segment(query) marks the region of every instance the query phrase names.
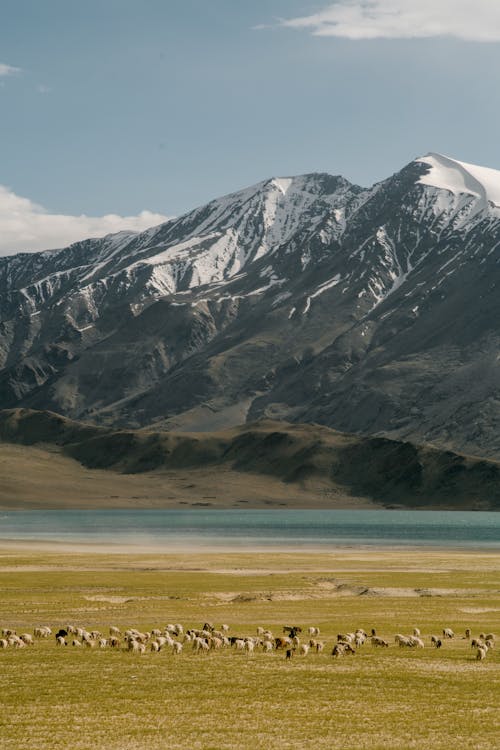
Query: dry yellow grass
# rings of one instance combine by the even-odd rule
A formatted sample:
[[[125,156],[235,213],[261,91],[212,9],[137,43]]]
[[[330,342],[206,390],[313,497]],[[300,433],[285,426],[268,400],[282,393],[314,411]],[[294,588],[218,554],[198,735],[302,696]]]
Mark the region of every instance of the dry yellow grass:
[[[69,623],[105,630],[111,624],[147,629],[179,621],[186,627],[200,627],[205,620],[230,624],[230,634],[254,635],[259,624],[280,634],[283,624],[318,625],[327,644],[324,654],[295,657],[287,663],[282,652],[250,655],[227,650],[202,656],[187,649],[177,657],[165,651],[140,657],[123,652],[56,647],[53,641],[38,641],[33,648],[0,650],[0,745],[3,750],[67,750],[171,750],[327,750],[449,750],[457,746],[469,750],[497,750],[500,745],[500,660],[498,651],[491,651],[484,662],[476,662],[468,641],[461,638],[467,626],[477,635],[481,630],[500,631],[500,558],[499,554],[426,551],[346,551],[335,554],[190,554],[178,555],[70,553],[60,554],[11,546],[0,549],[0,626],[23,632],[43,623],[55,627]],[[337,633],[357,628],[372,629],[392,642],[388,650],[364,645],[354,657],[335,660],[329,655]],[[392,640],[396,632],[407,633],[419,626],[427,646],[422,650],[399,649]],[[429,637],[448,625],[458,636],[437,651],[429,646]]]

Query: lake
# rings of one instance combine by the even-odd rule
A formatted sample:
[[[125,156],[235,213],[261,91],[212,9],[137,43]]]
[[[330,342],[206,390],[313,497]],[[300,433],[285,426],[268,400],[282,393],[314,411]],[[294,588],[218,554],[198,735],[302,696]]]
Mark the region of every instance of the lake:
[[[313,548],[324,551],[330,548],[353,546],[417,546],[456,547],[474,549],[500,549],[500,513],[487,512],[433,511],[348,510],[239,510],[73,510],[15,511],[0,512],[0,541],[32,541],[76,544],[84,543],[109,545],[110,550],[116,545],[159,548],[166,552],[184,549],[203,549],[232,550],[259,549],[263,550]]]

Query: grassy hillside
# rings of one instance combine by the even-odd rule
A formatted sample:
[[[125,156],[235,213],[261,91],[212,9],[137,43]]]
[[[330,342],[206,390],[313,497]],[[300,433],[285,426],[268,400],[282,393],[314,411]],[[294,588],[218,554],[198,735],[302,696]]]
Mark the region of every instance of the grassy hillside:
[[[0,412],[0,460],[5,465],[0,480],[0,503],[7,506],[53,503],[53,508],[69,504],[82,506],[169,505],[190,502],[220,507],[245,501],[250,505],[285,504],[297,507],[345,507],[373,502],[383,506],[500,509],[500,464],[433,448],[380,438],[367,438],[344,434],[319,426],[263,421],[224,431],[208,433],[180,433],[145,430],[114,430],[75,422],[50,412],[15,409]]]

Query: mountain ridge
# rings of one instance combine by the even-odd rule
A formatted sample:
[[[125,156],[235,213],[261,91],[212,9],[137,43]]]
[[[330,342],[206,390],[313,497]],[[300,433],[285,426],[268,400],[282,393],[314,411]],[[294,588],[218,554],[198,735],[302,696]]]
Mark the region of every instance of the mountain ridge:
[[[184,430],[212,430],[262,418],[321,423],[344,431],[430,443],[481,456],[500,457],[500,426],[498,302],[500,210],[484,196],[492,193],[490,172],[485,189],[461,192],[435,175],[437,155],[418,158],[395,174],[366,190],[342,178],[319,173],[292,178],[272,178],[214,201],[138,235],[121,235],[77,243],[61,251],[0,258],[0,408],[25,407],[54,410],[73,418],[122,427],[156,426]],[[462,170],[465,163],[453,161],[446,169]]]

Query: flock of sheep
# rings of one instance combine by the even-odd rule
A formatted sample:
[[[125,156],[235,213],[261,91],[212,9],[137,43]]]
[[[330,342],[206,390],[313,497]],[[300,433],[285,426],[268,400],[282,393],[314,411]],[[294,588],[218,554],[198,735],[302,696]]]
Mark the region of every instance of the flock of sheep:
[[[33,647],[37,639],[47,639],[55,635],[56,646],[70,645],[76,648],[106,648],[126,650],[138,654],[143,654],[148,650],[155,652],[170,649],[173,654],[179,654],[187,647],[198,653],[216,651],[226,648],[252,653],[259,649],[264,652],[283,651],[289,660],[296,653],[304,657],[311,653],[321,653],[326,645],[325,641],[319,640],[320,628],[311,626],[302,636],[302,628],[295,626],[284,626],[283,635],[276,636],[269,630],[258,626],[256,636],[241,636],[229,635],[229,626],[223,623],[218,629],[208,622],[200,629],[184,629],[181,624],[171,624],[145,632],[132,628],[122,631],[116,626],[109,626],[109,636],[101,632],[71,625],[61,628],[54,634],[49,626],[34,627],[34,632],[17,634],[14,630],[6,628],[1,630],[0,649]],[[377,635],[374,629],[368,634],[361,628],[353,632],[339,633],[330,654],[337,658],[354,653],[366,643],[374,647],[389,648],[389,642]],[[482,661],[495,644],[495,635],[491,633],[481,633],[474,639],[469,628],[461,638],[469,641],[476,654],[476,659]],[[414,628],[412,635],[396,634],[393,641],[401,648],[425,648],[425,643],[418,628]],[[443,628],[441,636],[430,635],[430,645],[440,649],[444,640],[456,638],[451,628]]]

